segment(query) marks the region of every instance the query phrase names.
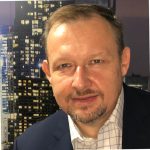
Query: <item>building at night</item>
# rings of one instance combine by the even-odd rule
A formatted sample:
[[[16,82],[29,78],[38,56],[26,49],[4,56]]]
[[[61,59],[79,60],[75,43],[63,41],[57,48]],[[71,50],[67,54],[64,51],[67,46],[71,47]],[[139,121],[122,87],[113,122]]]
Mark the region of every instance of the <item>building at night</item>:
[[[7,148],[8,138],[8,121],[10,118],[9,110],[10,92],[9,90],[10,76],[12,73],[12,65],[10,62],[10,60],[12,56],[12,39],[13,37],[11,32],[10,31],[11,27],[9,26],[2,26],[4,27],[0,27],[0,104],[1,122],[1,127],[0,125],[1,131],[1,149],[5,149]]]
[[[41,36],[43,32],[44,27],[44,23],[47,19],[50,14],[58,8],[62,6],[73,2],[71,1],[16,1],[16,12],[13,31],[12,48],[13,46],[12,56],[11,61],[13,65],[13,70],[10,84],[9,88],[10,92],[9,109],[10,117],[8,120],[8,143],[10,146],[9,150],[11,150],[13,145],[14,139],[25,131],[29,127],[36,122],[41,120],[53,113],[58,109],[58,105],[56,103],[49,83],[41,69],[41,62],[45,56],[45,52],[42,46],[41,41]]]

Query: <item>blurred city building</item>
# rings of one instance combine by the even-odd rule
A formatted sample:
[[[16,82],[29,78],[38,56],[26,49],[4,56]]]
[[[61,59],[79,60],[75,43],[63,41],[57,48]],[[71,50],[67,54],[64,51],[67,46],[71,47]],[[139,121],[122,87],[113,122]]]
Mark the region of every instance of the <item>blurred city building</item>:
[[[62,6],[70,3],[70,1],[16,1],[16,12],[14,25],[13,32],[14,32],[12,42],[12,50],[13,48],[12,54],[13,74],[11,80],[11,91],[13,91],[11,99],[9,102],[9,112],[11,117],[8,120],[8,144],[10,145],[9,149],[12,149],[13,144],[14,140],[17,136],[21,134],[29,127],[36,122],[44,118],[53,113],[58,109],[58,105],[56,103],[52,92],[51,87],[44,74],[41,70],[41,62],[45,56],[45,51],[41,44],[41,36],[43,32],[44,27],[44,23],[47,19],[50,14],[58,8]]]
[[[10,85],[12,73],[12,67],[13,67],[11,63],[12,51],[12,40],[13,36],[11,31],[12,27],[10,26],[3,26],[1,27],[0,28],[0,78],[1,76],[0,85],[0,97],[1,119],[1,149],[7,149],[8,139],[8,120],[10,119],[9,106],[10,96],[11,94],[10,89]]]

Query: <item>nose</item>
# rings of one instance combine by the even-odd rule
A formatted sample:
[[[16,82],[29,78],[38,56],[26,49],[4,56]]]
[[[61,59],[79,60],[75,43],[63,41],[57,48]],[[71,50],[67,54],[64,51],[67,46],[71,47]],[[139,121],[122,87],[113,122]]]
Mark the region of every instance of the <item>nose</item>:
[[[79,65],[76,69],[73,77],[72,86],[73,87],[78,90],[84,90],[90,87],[91,86],[91,82],[88,76],[88,73],[85,67],[80,67]]]

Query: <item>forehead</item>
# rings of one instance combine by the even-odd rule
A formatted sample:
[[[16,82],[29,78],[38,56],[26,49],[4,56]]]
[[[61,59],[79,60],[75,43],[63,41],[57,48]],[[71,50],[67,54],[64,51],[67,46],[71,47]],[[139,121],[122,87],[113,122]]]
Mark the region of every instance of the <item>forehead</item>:
[[[66,57],[69,58],[76,58],[83,60],[83,59],[100,53],[106,56],[113,56],[113,54],[115,50],[115,57],[117,53],[117,46],[114,35],[113,31],[109,23],[102,18],[93,17],[93,18],[88,19],[84,19],[67,23],[59,24],[58,25],[53,27],[49,33],[47,41],[47,50],[48,59],[52,62],[58,58]]]
[[[95,22],[103,24],[106,26],[107,23],[107,26],[112,26],[110,22],[103,17],[99,15],[95,14],[91,14],[90,16],[83,16],[73,19],[75,18],[71,19],[65,20],[62,19],[61,21],[61,19],[57,21],[54,23],[53,24],[49,32],[49,33],[52,32],[62,25],[65,24],[69,24],[71,25],[76,24],[80,22],[85,23],[89,22],[90,23]],[[85,25],[88,26],[88,24]]]
[[[80,35],[82,38],[85,35],[90,37],[90,36],[94,35],[93,39],[97,38],[94,36],[102,36],[107,34],[112,37],[115,38],[115,34],[113,28],[109,22],[105,19],[102,17],[95,15],[89,18],[80,18],[76,20],[70,21],[63,23],[58,22],[54,24],[50,31],[49,32],[47,40],[47,45],[53,41],[53,39],[58,40],[58,38],[63,37],[65,41],[65,36],[68,36],[73,37],[73,35],[77,34],[76,36]],[[90,35],[91,33],[93,35]],[[89,35],[87,35],[88,33]]]

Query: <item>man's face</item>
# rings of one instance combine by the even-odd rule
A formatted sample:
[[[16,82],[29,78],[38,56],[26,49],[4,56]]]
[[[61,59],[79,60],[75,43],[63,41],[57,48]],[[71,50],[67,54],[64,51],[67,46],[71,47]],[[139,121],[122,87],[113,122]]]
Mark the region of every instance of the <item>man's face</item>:
[[[129,49],[127,48],[124,49],[121,60],[118,53],[118,48],[116,42],[116,38],[114,33],[109,23],[102,18],[98,17],[94,17],[86,20],[80,20],[72,22],[66,24],[62,24],[53,27],[49,33],[47,41],[47,51],[48,59],[49,63],[45,61],[43,63],[43,69],[47,76],[51,84],[53,89],[54,95],[59,106],[67,113],[71,115],[74,120],[84,123],[90,123],[110,115],[115,106],[122,87],[122,78],[126,73],[128,69],[129,61]]]

